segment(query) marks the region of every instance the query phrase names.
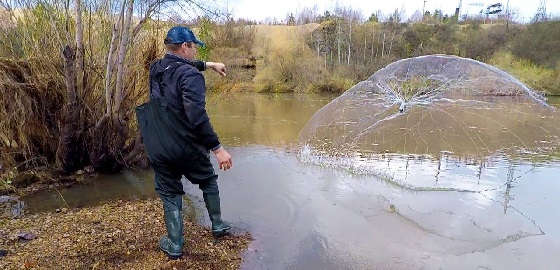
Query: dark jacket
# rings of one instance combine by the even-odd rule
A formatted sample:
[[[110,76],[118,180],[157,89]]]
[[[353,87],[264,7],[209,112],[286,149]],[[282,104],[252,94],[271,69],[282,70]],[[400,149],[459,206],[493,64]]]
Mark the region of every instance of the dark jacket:
[[[163,98],[173,108],[185,116],[187,125],[194,138],[195,142],[200,144],[208,150],[216,150],[220,145],[219,140],[210,123],[205,107],[205,95],[206,91],[205,80],[200,71],[205,69],[205,63],[198,61],[190,61],[171,54],[166,54],[164,58],[156,61],[150,66],[150,98]]]

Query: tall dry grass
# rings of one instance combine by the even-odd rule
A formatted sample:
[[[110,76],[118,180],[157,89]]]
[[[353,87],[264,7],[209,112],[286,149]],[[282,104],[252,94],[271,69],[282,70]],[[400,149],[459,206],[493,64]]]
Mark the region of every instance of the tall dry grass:
[[[15,169],[20,171],[35,168],[45,168],[56,169],[56,154],[62,119],[62,111],[67,99],[62,52],[63,46],[73,44],[75,23],[73,18],[66,15],[63,7],[42,2],[30,2],[28,8],[23,8],[13,12],[5,11],[11,18],[0,27],[0,106],[0,173]],[[104,85],[107,56],[111,38],[112,20],[101,6],[83,14],[84,34],[84,85],[83,92],[77,94],[80,111],[79,131],[83,139],[84,155],[80,157],[84,166],[89,164],[89,153],[100,145],[105,144],[109,147],[115,146],[102,140],[111,140],[93,133],[95,125],[105,112],[105,93]],[[120,156],[126,155],[135,138],[137,128],[135,119],[134,108],[146,100],[148,93],[148,65],[157,57],[163,54],[163,35],[170,25],[151,21],[144,26],[144,30],[130,44],[125,63],[123,114],[128,132],[123,134],[126,148],[110,150]]]
[[[317,25],[313,24],[311,25],[297,26],[271,26],[259,25],[257,29],[255,45],[253,49],[254,54],[264,57],[257,67],[257,72],[254,79],[256,90],[260,92],[300,92],[305,90],[311,83],[323,80],[325,75],[325,71],[320,58],[314,56],[313,52],[306,43],[305,39]]]
[[[1,18],[0,27],[0,184],[11,182],[10,178],[18,172],[37,168],[48,169],[60,169],[57,159],[57,148],[64,122],[64,113],[68,99],[66,90],[62,50],[66,45],[75,46],[75,19],[65,10],[64,1],[47,2],[36,0],[23,0],[26,4],[16,11],[0,10],[9,19]],[[92,2],[83,13],[84,68],[83,91],[77,93],[78,122],[79,146],[84,152],[78,157],[80,165],[87,166],[97,162],[110,171],[135,164],[127,163],[139,143],[134,108],[148,99],[148,67],[154,60],[163,56],[166,51],[162,41],[168,29],[175,24],[171,22],[147,20],[142,29],[129,43],[124,65],[123,103],[119,112],[124,128],[115,133],[111,123],[100,121],[106,114],[105,80],[108,52],[111,46],[112,30],[116,15],[105,4],[114,2]],[[218,58],[249,59],[254,36],[252,28],[229,23],[219,25],[214,23],[205,40],[209,46],[209,61],[222,61]],[[236,78],[231,69],[228,78],[232,83],[245,80]],[[116,75],[110,78],[110,85],[115,85]],[[216,77],[215,84],[222,82]],[[238,76],[247,76],[240,71]],[[134,18],[132,23],[137,23],[138,19]],[[145,159],[139,159],[145,165]]]
[[[256,58],[252,51],[255,40],[256,31],[254,26],[241,22],[237,22],[232,20],[228,20],[221,24],[213,22],[209,24],[209,32],[204,40],[209,48],[208,56],[207,60],[223,62],[227,67],[227,77],[222,77],[213,72],[207,72],[205,75],[207,82],[208,91],[218,92],[245,91],[251,90],[251,82],[255,74],[255,66]]]
[[[0,94],[0,133],[1,161],[4,168],[16,166],[28,167],[45,166],[54,159],[54,154],[56,150],[58,131],[58,122],[64,98],[64,78],[62,72],[62,60],[60,56],[60,46],[68,38],[63,34],[64,24],[60,15],[54,8],[46,6],[39,6],[28,10],[21,10],[10,18],[0,30],[0,86],[2,90]]]

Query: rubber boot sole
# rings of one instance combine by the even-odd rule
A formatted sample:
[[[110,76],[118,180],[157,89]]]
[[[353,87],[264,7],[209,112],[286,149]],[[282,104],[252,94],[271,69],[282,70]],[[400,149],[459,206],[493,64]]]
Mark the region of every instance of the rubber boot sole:
[[[230,235],[229,229],[230,231],[231,229],[231,227],[229,225],[228,227],[221,230],[212,230],[212,235],[216,238],[220,238],[225,236]]]
[[[180,259],[183,255],[184,254],[176,255],[172,255],[167,252],[167,251],[160,247],[160,250],[171,260],[175,260]]]

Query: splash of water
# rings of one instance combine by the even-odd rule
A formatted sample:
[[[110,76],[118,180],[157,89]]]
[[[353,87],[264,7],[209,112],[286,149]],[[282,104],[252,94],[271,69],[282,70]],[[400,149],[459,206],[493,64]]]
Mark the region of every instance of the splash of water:
[[[325,106],[315,114],[300,133],[300,143],[305,146],[300,153],[300,159],[305,162],[331,167],[340,167],[362,174],[374,174],[408,189],[419,190],[431,189],[480,191],[489,188],[496,188],[496,179],[492,179],[490,185],[485,185],[484,176],[480,176],[483,166],[496,159],[514,159],[523,156],[535,156],[559,149],[560,143],[560,116],[557,111],[546,103],[546,99],[507,73],[493,66],[470,59],[445,55],[429,55],[397,61],[378,71],[366,80],[359,83]],[[414,181],[407,177],[413,159],[426,161],[419,167],[430,168],[432,182],[417,180],[424,178],[416,176]],[[455,172],[450,174],[441,168],[443,158],[472,173],[464,177]],[[457,180],[449,182],[444,186],[433,184],[446,177]]]

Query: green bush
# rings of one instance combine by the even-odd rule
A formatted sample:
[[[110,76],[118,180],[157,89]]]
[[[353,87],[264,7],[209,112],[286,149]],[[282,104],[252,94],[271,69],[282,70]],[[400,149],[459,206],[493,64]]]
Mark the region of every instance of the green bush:
[[[560,61],[557,65],[557,69],[553,69],[532,63],[530,60],[524,59],[520,59],[514,56],[510,52],[500,51],[493,56],[489,63],[498,67],[508,72],[533,89],[539,91],[543,92],[548,95],[560,95],[560,73],[558,69],[560,66]]]
[[[317,82],[311,83],[308,89],[309,92],[322,93],[334,93],[339,94],[344,92],[352,87],[356,83],[352,80],[338,75],[334,75],[327,78],[325,78]]]
[[[486,28],[482,28],[477,25],[471,26],[464,28],[463,39],[460,46],[462,56],[482,61],[486,61],[492,57],[497,51],[503,48],[510,38],[511,35],[505,25],[497,25]]]
[[[546,66],[553,69],[560,60],[560,21],[551,21],[549,22],[541,22],[528,25],[526,28],[517,35],[512,42],[512,46],[511,50],[515,56],[522,58],[528,59],[537,64]]]

